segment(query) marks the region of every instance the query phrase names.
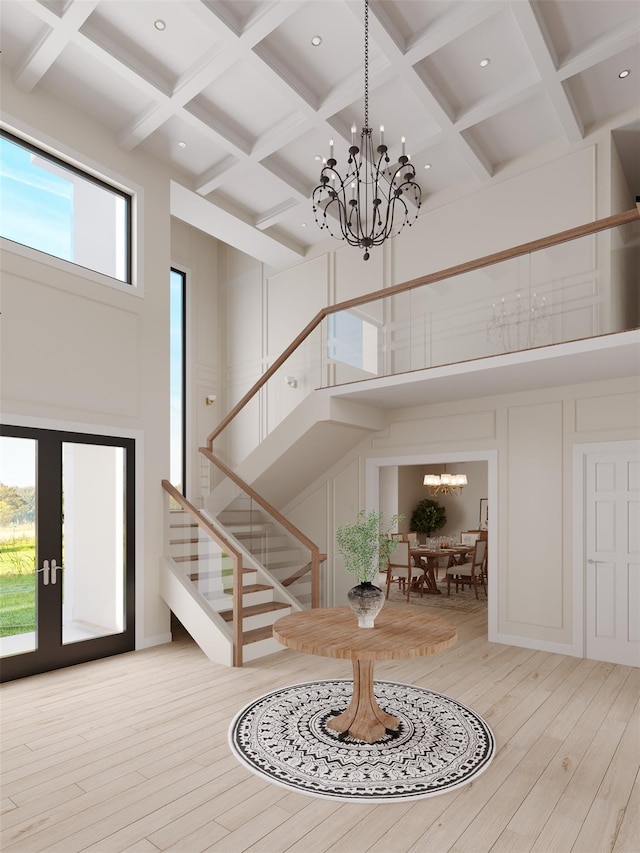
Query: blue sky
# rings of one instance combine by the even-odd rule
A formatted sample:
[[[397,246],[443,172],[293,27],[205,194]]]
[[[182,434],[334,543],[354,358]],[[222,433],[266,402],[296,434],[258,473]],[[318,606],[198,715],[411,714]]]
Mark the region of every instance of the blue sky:
[[[32,163],[32,153],[4,138],[0,138],[0,234],[6,238],[68,260],[72,260],[73,250],[72,242],[73,184]]]
[[[0,482],[6,485],[17,486],[34,486],[36,471],[36,442],[30,439],[2,436],[0,440]]]
[[[170,481],[175,486],[182,485],[182,327],[182,275],[171,270],[170,281]]]

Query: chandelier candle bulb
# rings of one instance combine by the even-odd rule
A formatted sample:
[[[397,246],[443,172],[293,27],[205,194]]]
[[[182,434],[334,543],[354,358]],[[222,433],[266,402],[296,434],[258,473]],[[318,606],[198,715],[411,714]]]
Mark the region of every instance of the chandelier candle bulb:
[[[333,159],[334,155],[334,140],[332,139],[331,138],[329,143],[330,145],[330,158]]]
[[[405,143],[406,141],[404,135],[401,139],[402,147],[402,155],[404,158],[405,154]]]
[[[380,146],[384,146],[384,125],[380,125]]]

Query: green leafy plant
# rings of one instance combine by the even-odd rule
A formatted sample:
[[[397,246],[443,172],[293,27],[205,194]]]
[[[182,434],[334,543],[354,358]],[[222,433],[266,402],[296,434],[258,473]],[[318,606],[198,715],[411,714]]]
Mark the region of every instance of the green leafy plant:
[[[420,534],[424,534],[429,537],[434,531],[444,527],[447,521],[445,508],[436,501],[431,499],[422,499],[415,508],[411,517],[410,528]]]
[[[389,558],[398,543],[390,538],[390,532],[404,516],[395,514],[385,525],[382,512],[377,510],[361,510],[353,524],[345,524],[336,529],[336,541],[340,555],[343,557],[346,570],[355,575],[360,583],[369,583],[375,579],[378,573],[386,571]]]

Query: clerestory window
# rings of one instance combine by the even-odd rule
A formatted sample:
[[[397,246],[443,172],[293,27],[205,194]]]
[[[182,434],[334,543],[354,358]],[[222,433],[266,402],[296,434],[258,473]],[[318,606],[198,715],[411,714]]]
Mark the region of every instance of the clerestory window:
[[[131,238],[131,195],[0,129],[0,235],[4,238],[126,283],[132,283]]]

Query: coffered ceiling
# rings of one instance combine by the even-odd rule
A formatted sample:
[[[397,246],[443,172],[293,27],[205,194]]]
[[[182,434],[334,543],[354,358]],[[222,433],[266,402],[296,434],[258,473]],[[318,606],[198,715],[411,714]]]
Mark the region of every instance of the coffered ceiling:
[[[315,223],[310,198],[331,136],[335,139],[338,168],[345,162],[351,124],[363,125],[363,0],[2,0],[0,7],[1,68],[26,93],[39,86],[102,123],[124,150],[141,149],[172,166],[172,213],[274,266],[292,263],[325,238]],[[458,186],[472,189],[494,179],[507,164],[545,149],[559,153],[601,127],[614,128],[632,192],[640,195],[640,2],[634,0],[370,0],[370,120],[375,129],[382,122],[392,158],[400,153],[400,136],[405,135],[425,201]]]

